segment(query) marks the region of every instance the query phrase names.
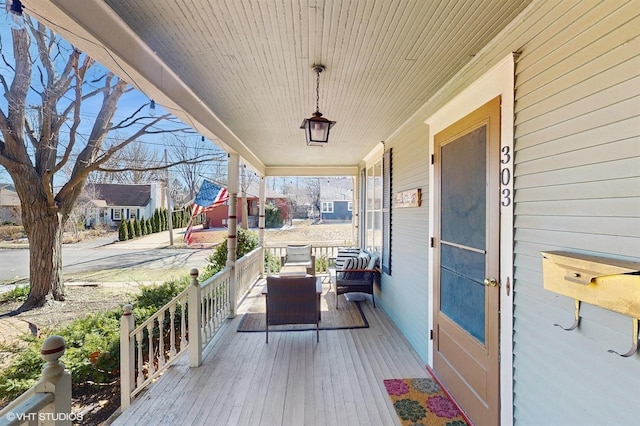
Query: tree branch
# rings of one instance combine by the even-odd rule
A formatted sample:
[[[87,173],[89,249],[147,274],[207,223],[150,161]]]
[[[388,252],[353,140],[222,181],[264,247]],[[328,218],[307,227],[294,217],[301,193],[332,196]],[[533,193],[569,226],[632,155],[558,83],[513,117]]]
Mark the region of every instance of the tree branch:
[[[189,165],[198,164],[217,160],[213,157],[206,157],[204,158],[196,158],[192,159],[173,162],[162,166],[137,168],[137,167],[114,168],[98,167],[96,170],[103,172],[113,173],[129,171],[150,171],[165,170],[171,167],[184,164],[191,164]]]

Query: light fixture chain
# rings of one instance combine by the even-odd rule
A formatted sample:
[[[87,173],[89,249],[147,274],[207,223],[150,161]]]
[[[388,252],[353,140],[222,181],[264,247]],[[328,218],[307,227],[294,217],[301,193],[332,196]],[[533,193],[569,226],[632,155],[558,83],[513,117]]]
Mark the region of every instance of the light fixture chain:
[[[320,71],[316,71],[317,78],[316,79],[316,112],[319,112],[319,89],[320,75]]]

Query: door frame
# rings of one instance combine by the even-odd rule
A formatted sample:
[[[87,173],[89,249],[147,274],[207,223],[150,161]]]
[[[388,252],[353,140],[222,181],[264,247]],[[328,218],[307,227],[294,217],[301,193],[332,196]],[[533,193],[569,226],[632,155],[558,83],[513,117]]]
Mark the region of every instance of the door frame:
[[[500,191],[500,240],[499,245],[500,255],[500,329],[499,333],[500,355],[500,415],[501,425],[511,425],[513,421],[513,332],[513,216],[514,208],[513,185],[513,177],[514,101],[515,67],[516,54],[509,54],[425,121],[429,128],[429,156],[434,154],[434,136],[438,133],[499,95],[502,99],[500,133],[501,144],[500,151],[501,174]],[[430,236],[434,236],[435,206],[434,193],[435,169],[432,164],[429,169],[429,228]],[[434,249],[430,248],[428,258],[430,275],[428,282],[428,307],[434,306]],[[434,349],[432,340],[430,341],[428,352],[428,365],[433,368]],[[433,330],[433,315],[429,315],[429,330]]]

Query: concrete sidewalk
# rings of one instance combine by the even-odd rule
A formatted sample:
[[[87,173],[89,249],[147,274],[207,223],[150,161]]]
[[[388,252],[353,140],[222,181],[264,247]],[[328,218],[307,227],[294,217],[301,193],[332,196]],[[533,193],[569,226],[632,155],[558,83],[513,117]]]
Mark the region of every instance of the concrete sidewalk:
[[[79,248],[97,248],[105,246],[110,246],[125,250],[132,249],[145,249],[164,248],[187,249],[199,249],[216,247],[217,243],[195,243],[188,246],[183,240],[187,228],[178,228],[173,230],[173,245],[171,245],[169,230],[151,234],[122,242],[117,240],[117,234],[104,237],[100,237],[76,243],[69,244],[65,244],[66,247]],[[30,248],[27,240],[19,242],[0,242],[0,249],[26,249]]]
[[[6,316],[8,317],[0,317],[0,345],[9,345],[15,341],[17,337],[23,334],[31,334],[35,335],[37,331],[35,326],[31,325],[29,322],[13,317]]]

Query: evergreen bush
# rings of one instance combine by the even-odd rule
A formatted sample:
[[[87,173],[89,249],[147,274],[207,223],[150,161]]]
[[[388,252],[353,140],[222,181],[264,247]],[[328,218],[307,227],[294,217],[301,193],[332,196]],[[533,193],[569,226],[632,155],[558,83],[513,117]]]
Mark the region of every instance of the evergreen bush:
[[[140,237],[140,236],[144,235],[142,231],[141,224],[137,217],[135,217],[134,220],[134,227],[136,235],[136,236]]]
[[[214,275],[226,266],[228,250],[227,245],[228,238],[226,238],[222,243],[215,247],[213,254],[206,259],[209,263],[204,269],[202,280]],[[236,258],[237,260],[257,247],[259,243],[259,237],[255,232],[241,228],[237,228],[237,235]]]
[[[119,225],[118,230],[119,241],[125,241],[129,239],[128,227],[125,220],[121,220]]]
[[[277,228],[282,227],[284,223],[284,219],[282,218],[282,214],[281,210],[277,207],[270,204],[265,204],[265,228]]]
[[[132,239],[136,237],[137,236],[135,230],[132,220],[128,220],[127,223],[127,227],[129,238]]]

